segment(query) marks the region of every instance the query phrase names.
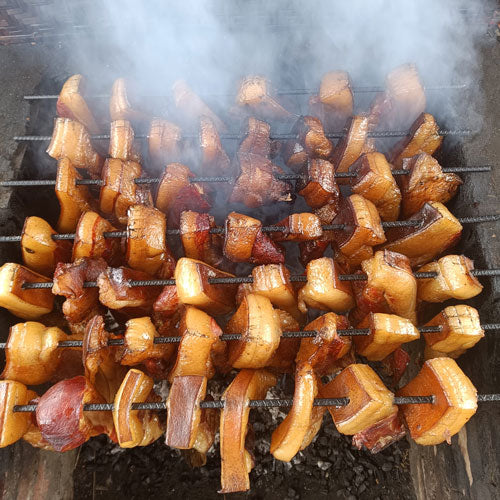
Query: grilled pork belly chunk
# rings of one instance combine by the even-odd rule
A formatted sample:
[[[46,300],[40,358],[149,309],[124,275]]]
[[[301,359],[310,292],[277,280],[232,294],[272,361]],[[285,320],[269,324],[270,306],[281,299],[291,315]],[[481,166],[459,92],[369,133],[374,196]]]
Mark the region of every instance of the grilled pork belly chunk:
[[[244,137],[238,149],[239,154],[252,154],[262,156],[268,158],[271,156],[271,145],[270,132],[271,128],[269,124],[254,117],[249,117],[247,125],[247,129]]]
[[[303,171],[304,176],[296,183],[296,190],[299,195],[303,196],[307,204],[313,209],[317,209],[329,204],[338,207],[340,199],[340,191],[334,176],[334,166],[329,162],[322,159],[310,159]]]
[[[118,443],[122,448],[132,448],[138,446],[146,446],[152,443],[158,439],[164,431],[164,426],[160,420],[158,412],[150,410],[132,410],[132,403],[153,402],[161,400],[156,395],[153,390],[154,380],[139,370],[135,369],[130,369],[124,378],[115,396],[112,414],[114,426],[116,432]]]
[[[226,333],[241,333],[242,339],[229,343],[227,365],[234,368],[261,368],[265,367],[278,347],[281,335],[280,321],[278,312],[274,310],[270,300],[262,295],[248,294],[243,299],[239,307],[226,326]]]
[[[131,82],[123,78],[119,78],[113,83],[109,105],[110,118],[112,122],[118,120],[126,120],[135,123],[143,123],[149,121],[150,117],[149,115],[140,109],[141,105],[138,101],[136,93],[136,90]]]
[[[230,161],[228,156],[222,146],[215,122],[211,118],[203,115],[200,119],[199,137],[201,154],[201,169],[204,175],[214,176],[223,175],[228,175],[230,172]]]
[[[26,217],[21,236],[21,247],[23,262],[27,267],[39,273],[46,275],[51,275],[59,262],[68,262],[71,258],[71,242],[63,240],[55,240],[51,238],[58,233],[44,220],[38,217],[32,216]]]
[[[96,151],[92,145],[88,132],[84,126],[77,121],[66,118],[55,118],[54,125],[51,141],[46,151],[51,157],[60,160],[66,158],[76,167],[88,170],[89,174],[94,178],[99,178],[104,160]]]
[[[126,260],[129,267],[149,274],[164,279],[172,277],[175,269],[175,259],[167,244],[166,237],[167,224],[165,214],[154,208],[141,205],[133,205],[128,210],[127,239],[127,245]]]
[[[398,219],[401,201],[401,192],[391,172],[391,166],[387,161],[383,154],[376,152],[364,154],[350,167],[350,171],[356,174],[356,177],[351,180],[351,189],[354,194],[360,195],[374,204],[380,216],[383,221],[394,221]]]
[[[321,388],[321,396],[325,398],[349,398],[349,403],[345,406],[328,408],[338,431],[343,434],[353,435],[363,431],[394,413],[398,409],[394,404],[394,394],[388,390],[373,369],[367,365],[361,364],[351,364],[332,380]]]
[[[453,359],[447,358],[436,358],[426,361],[418,375],[397,392],[398,396],[434,395],[434,404],[404,405],[400,407],[412,438],[417,444],[426,445],[435,445],[446,441],[451,444],[451,437],[459,431],[477,410],[477,392],[470,380],[461,370]]]
[[[117,231],[115,227],[105,219],[93,211],[88,211],[83,213],[79,220],[76,230],[73,248],[73,260],[84,258],[101,258],[111,265],[118,265],[122,260],[121,250],[122,244],[122,240],[118,238],[106,238],[104,233]]]
[[[127,210],[133,205],[140,205],[153,206],[151,194],[148,188],[142,185],[137,185],[134,180],[142,176],[142,168],[138,163],[131,161],[124,161],[117,159],[107,159],[103,171],[103,186],[101,187],[99,203],[101,211],[107,215],[114,215],[120,224],[125,225],[127,222]]]
[[[437,273],[437,277],[431,278],[419,279],[417,292],[419,300],[430,302],[443,302],[448,299],[453,298],[461,300],[469,299],[481,293],[483,287],[479,281],[471,272],[474,268],[473,261],[462,255],[446,255],[437,261],[431,262],[419,268],[418,272],[433,272]]]
[[[296,359],[297,366],[305,362],[311,365],[315,373],[319,376],[329,375],[335,372],[337,367],[337,361],[344,357],[351,349],[351,339],[347,336],[339,336],[337,330],[342,329],[347,329],[349,326],[347,319],[343,316],[332,313],[327,313],[310,322],[304,329],[306,331],[316,331],[315,337],[301,339],[300,344],[300,348],[297,354]]]
[[[214,285],[209,283],[209,278],[235,277],[234,275],[221,271],[197,260],[184,258],[178,260],[175,270],[174,277],[176,281],[176,289],[179,302],[186,305],[193,305],[211,314],[218,315],[229,313],[234,308],[237,285]]]
[[[183,120],[187,126],[198,123],[201,117],[204,116],[209,117],[214,123],[219,132],[224,132],[228,129],[225,124],[193,90],[188,85],[184,80],[177,80],[173,85],[172,89],[175,106],[179,114],[179,118]]]
[[[288,118],[292,115],[271,95],[271,87],[269,82],[262,76],[250,76],[241,81],[236,98],[236,103],[239,107],[249,109],[251,113],[263,119],[275,120]]]
[[[66,451],[76,448],[92,437],[104,433],[111,437],[115,437],[112,415],[109,411],[99,411],[83,412],[83,406],[88,403],[105,403],[104,399],[82,375],[56,383],[46,391],[38,400],[36,411],[36,419],[37,425],[41,432],[43,439],[51,445],[55,451]]]
[[[277,223],[276,226],[283,226],[285,229],[281,232],[275,232],[271,233],[273,241],[298,241],[296,242],[315,240],[319,238],[323,235],[323,231],[319,217],[311,213],[293,213],[285,219]]]
[[[462,230],[462,225],[441,202],[428,202],[423,205],[421,209],[407,220],[421,221],[421,225],[415,226],[391,228],[386,231],[387,242],[384,246],[385,249],[406,255],[410,260],[411,267],[425,264],[454,245],[460,238]]]
[[[343,312],[350,309],[354,304],[354,299],[349,281],[344,282],[339,280],[340,269],[337,264],[330,258],[323,257],[312,261],[308,263],[306,268],[307,282],[305,286],[300,289],[298,296],[298,304],[299,308],[303,313],[307,313],[307,306],[322,310],[332,310],[338,312]]]
[[[38,282],[50,282],[50,279],[46,277],[34,272],[19,264],[13,263],[7,263],[0,267],[0,307],[4,307],[12,314],[23,319],[36,319],[52,311],[53,307],[54,297],[50,289],[23,289],[22,285],[25,283]]]
[[[141,156],[135,140],[135,133],[129,121],[125,120],[117,120],[111,122],[110,137],[109,148],[108,152],[110,157],[126,161],[134,161],[140,163],[141,161]]]
[[[26,405],[33,399],[37,397],[36,393],[30,390],[22,383],[11,380],[0,380],[0,448],[6,447],[22,438],[29,429],[31,422],[31,414],[27,412],[14,412],[14,406],[19,405]]]
[[[354,336],[353,338],[356,348],[356,352],[371,361],[381,361],[397,349],[404,343],[410,342],[419,338],[420,334],[416,327],[407,319],[393,314],[377,313],[369,313],[361,323],[356,326],[359,328],[367,328],[371,331],[368,336]]]
[[[99,134],[99,127],[85,99],[86,91],[86,79],[83,75],[77,74],[70,77],[64,84],[58,97],[56,106],[58,116],[75,120],[81,123],[91,134]]]
[[[302,443],[310,426],[313,409],[313,403],[318,391],[318,386],[315,373],[310,363],[305,362],[298,365],[295,374],[295,386],[293,400],[293,405],[288,414],[280,424],[273,432],[271,440],[270,451],[276,459],[288,462],[294,457],[301,448]]]
[[[484,337],[484,332],[481,327],[479,315],[477,310],[467,305],[456,305],[447,307],[430,321],[425,326],[439,326],[442,331],[423,334],[427,344],[432,350],[447,354],[451,357],[457,357],[468,349],[472,347]]]
[[[262,223],[258,220],[246,215],[231,212],[226,218],[225,229],[226,227],[223,251],[225,257],[229,260],[235,262],[249,262],[255,264],[275,264],[284,263],[285,259],[284,251],[280,246],[273,242],[271,238],[262,232]]]
[[[172,163],[181,161],[182,151],[182,140],[181,129],[175,124],[159,118],[154,118],[151,122],[148,137],[148,157],[150,166],[157,171]]]
[[[407,136],[394,145],[388,154],[388,161],[396,168],[401,168],[403,165],[403,160],[423,153],[433,155],[442,143],[443,137],[439,135],[439,128],[433,116],[427,113],[422,113],[415,121],[411,127]]]
[[[408,258],[398,253],[385,250],[386,251],[377,251],[373,257],[364,261],[361,266],[363,271],[367,276],[367,281],[354,281],[353,287],[356,298],[356,308],[351,314],[353,323],[357,325],[370,313],[382,312],[395,314],[416,323],[417,283],[411,269]]]
[[[447,202],[456,194],[458,187],[462,184],[462,180],[456,174],[450,173],[443,173],[442,169],[437,160],[425,152],[403,160],[403,168],[409,172],[407,175],[401,176],[400,182],[403,199],[402,204],[402,216],[406,218],[419,211],[426,202],[435,201],[443,203]]]
[[[68,336],[60,329],[56,327],[46,327],[39,322],[31,322],[19,323],[11,327],[5,348],[5,355],[6,359],[5,366],[0,378],[17,381],[27,385],[38,385],[49,381],[58,369],[63,349],[58,349],[58,341],[67,340]]]
[[[82,178],[78,173],[71,163],[69,159],[65,158],[58,162],[55,190],[55,194],[58,199],[60,207],[60,211],[57,228],[62,233],[74,231],[77,226],[81,214],[91,209],[91,195],[86,185],[76,185],[75,181]]]
[[[325,135],[322,123],[319,119],[312,116],[301,116],[292,129],[291,133],[296,135],[296,139],[288,141],[283,152],[283,158],[288,167],[294,170],[299,171],[307,165],[307,160],[315,158],[328,159],[332,153],[333,149],[332,143]]]
[[[228,493],[247,490],[250,488],[249,473],[255,463],[252,456],[245,446],[245,439],[248,432],[250,407],[249,400],[265,398],[268,390],[276,384],[276,377],[266,370],[259,370],[243,369],[236,376],[223,394],[222,399],[226,402],[220,416],[220,442],[221,464],[221,488],[220,493]]]
[[[296,338],[284,338],[282,335],[279,345],[268,362],[266,368],[274,372],[283,373],[291,373],[293,367],[296,355],[300,345],[300,339]],[[300,325],[291,314],[282,310],[278,309],[276,311],[279,317],[280,326],[281,332],[290,331],[296,331],[300,330]]]

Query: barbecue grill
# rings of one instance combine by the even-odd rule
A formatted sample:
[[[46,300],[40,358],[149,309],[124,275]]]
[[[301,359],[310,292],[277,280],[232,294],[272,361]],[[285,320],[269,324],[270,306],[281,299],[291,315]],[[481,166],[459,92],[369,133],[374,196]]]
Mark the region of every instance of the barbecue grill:
[[[466,302],[479,310],[482,324],[493,326],[480,343],[460,358],[459,365],[471,379],[482,395],[500,393],[498,346],[500,334],[493,329],[497,325],[498,281],[494,276],[500,265],[495,222],[480,223],[483,216],[493,216],[498,213],[495,157],[491,150],[481,148],[482,139],[477,137],[476,122],[451,121],[446,111],[442,111],[441,101],[450,101],[473,92],[474,88],[466,84],[452,82],[446,85],[429,82],[427,87],[429,102],[428,111],[434,113],[446,137],[438,157],[440,163],[451,170],[463,173],[464,184],[448,206],[453,214],[476,223],[464,225],[464,232],[456,251],[474,259],[476,268],[486,276],[480,279],[485,288],[482,294]],[[28,89],[24,98],[29,105],[30,125],[11,134],[19,146],[12,162],[13,171],[2,174],[3,185],[0,190],[10,193],[7,204],[1,215],[0,253],[3,262],[21,262],[19,246],[8,242],[6,235],[13,235],[11,242],[20,234],[24,217],[35,214],[54,222],[58,209],[51,186],[55,177],[55,161],[44,154],[51,133],[54,110],[54,97],[68,74],[61,70],[51,78],[45,78],[36,90]],[[470,498],[494,498],[499,478],[497,459],[500,442],[495,425],[500,415],[500,404],[484,402],[464,429],[452,439],[452,446],[424,447],[410,443],[411,477],[418,498]],[[71,493],[60,489],[70,487],[72,469],[76,459],[75,454],[49,454],[31,448],[22,442],[0,451],[0,466],[4,475],[3,489],[6,499],[18,495],[39,497],[67,498]],[[75,27],[67,25],[64,30],[46,29],[46,35],[33,35],[35,28],[24,27],[17,33],[10,29],[3,41],[13,42],[19,39],[40,40],[46,36],[64,39],[68,32],[75,34]],[[300,81],[295,88],[280,88],[277,93],[291,99],[301,111],[311,91],[307,81]],[[271,215],[264,207],[252,214],[273,230],[271,224],[301,207],[298,201],[293,210],[286,205],[274,207]],[[290,380],[282,384],[283,391],[267,401],[254,401],[253,407],[285,407],[291,404]],[[304,474],[296,466],[285,472],[268,460],[261,468],[272,478],[286,474],[291,484],[298,484]],[[377,82],[358,81],[354,86],[361,108],[365,103],[364,97],[381,89]],[[179,483],[190,483],[190,477],[195,477],[199,488],[193,497],[215,493],[215,487],[208,493],[209,478],[193,472],[193,476],[179,477]],[[291,13],[285,13],[273,29],[281,37],[282,31],[301,22]],[[307,480],[309,493],[295,487],[295,492],[313,498],[325,493],[319,489],[320,481],[314,478]],[[0,310],[0,316],[4,329],[19,321],[4,310]],[[276,139],[284,140],[290,137],[287,127],[275,126],[272,131]],[[241,135],[238,130],[223,136],[229,150]],[[206,98],[217,107],[219,101],[232,95],[209,92]],[[378,132],[380,138],[404,136],[405,130]],[[291,251],[290,268],[296,275],[303,272]],[[441,304],[426,308],[424,320],[430,319],[440,309]],[[339,486],[340,495],[363,495],[357,491]],[[180,459],[170,454],[165,464],[165,471],[172,464]],[[196,181],[225,182],[225,178],[197,178]],[[491,110],[481,134],[495,117],[495,110]],[[263,435],[272,431],[269,421],[263,420]],[[106,490],[96,490],[94,485],[93,491],[96,498],[106,497]],[[93,97],[106,103],[106,96],[97,91]],[[222,402],[206,402],[207,407],[221,408]],[[412,365],[407,376],[411,379],[419,369]],[[415,346],[412,355],[416,358],[420,355],[421,347]],[[397,476],[381,476],[382,481],[390,482]],[[295,180],[296,174],[284,174],[283,179]],[[243,19],[231,18],[237,25],[244,26]],[[154,184],[157,179],[152,177],[141,182]],[[337,138],[343,134],[334,131],[328,137]],[[22,96],[16,96],[21,114]],[[298,336],[306,336],[309,332],[290,332]],[[107,140],[107,135],[100,135],[95,141]],[[147,478],[137,475],[136,482],[143,482]],[[163,402],[150,405],[161,410]],[[98,181],[88,179],[87,184],[98,185]],[[147,98],[152,100],[166,97],[154,95]],[[196,136],[188,133],[183,136],[189,140]],[[29,471],[30,476],[24,477],[19,471]],[[334,404],[320,399],[316,404]],[[333,427],[331,420],[322,425]],[[258,489],[256,494],[266,495],[264,491]],[[81,31],[89,32],[88,27],[80,27]],[[349,450],[344,447],[340,453],[346,454]],[[484,401],[496,398],[484,396]],[[272,480],[264,484],[271,488]],[[319,490],[313,490],[316,481]],[[167,337],[164,342],[173,341]],[[220,213],[228,212],[219,208]],[[175,239],[175,229],[171,235]]]

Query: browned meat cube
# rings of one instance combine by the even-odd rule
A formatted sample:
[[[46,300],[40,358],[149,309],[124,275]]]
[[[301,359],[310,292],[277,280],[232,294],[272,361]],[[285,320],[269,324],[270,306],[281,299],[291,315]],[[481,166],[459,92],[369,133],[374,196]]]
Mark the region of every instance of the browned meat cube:
[[[340,191],[334,176],[334,167],[330,162],[320,159],[312,159],[307,162],[307,167],[303,170],[304,177],[297,181],[296,190],[299,195],[303,196],[307,204],[314,209],[320,208],[328,204],[338,207],[340,199]]]
[[[181,129],[175,124],[159,118],[154,118],[151,122],[148,137],[148,147],[149,161],[152,167],[157,171],[172,163],[179,162],[182,154]]]

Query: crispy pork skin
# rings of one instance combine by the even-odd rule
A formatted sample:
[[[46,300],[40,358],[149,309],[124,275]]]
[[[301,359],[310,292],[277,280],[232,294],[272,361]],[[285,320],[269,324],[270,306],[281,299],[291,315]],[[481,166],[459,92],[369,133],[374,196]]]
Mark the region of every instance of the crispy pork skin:
[[[271,233],[273,241],[294,241],[298,242],[315,240],[323,236],[321,221],[317,215],[310,213],[294,213],[276,224],[278,226],[283,226],[284,228],[283,232],[277,232]]]
[[[110,137],[109,148],[108,152],[110,157],[123,160],[124,161],[133,161],[141,163],[141,156],[138,148],[135,142],[135,133],[129,121],[125,120],[117,120],[111,122]]]

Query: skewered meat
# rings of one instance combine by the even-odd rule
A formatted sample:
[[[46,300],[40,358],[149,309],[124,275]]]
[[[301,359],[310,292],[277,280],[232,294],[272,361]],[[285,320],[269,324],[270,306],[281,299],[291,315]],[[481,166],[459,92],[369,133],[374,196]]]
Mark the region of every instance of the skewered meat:
[[[228,156],[222,146],[215,122],[209,116],[201,116],[200,121],[199,135],[201,154],[201,169],[205,175],[228,175],[230,168],[230,161]]]
[[[72,263],[66,264],[59,263],[54,274],[52,292],[55,295],[61,295],[67,298],[63,304],[62,309],[66,319],[75,332],[82,331],[87,321],[93,316],[102,312],[102,308],[99,303],[99,292],[97,288],[84,288],[84,282],[89,281],[96,281],[100,274],[106,270],[107,264],[103,259],[97,259],[81,258]]]
[[[401,253],[409,257],[411,266],[417,266],[428,262],[455,244],[461,236],[462,226],[458,220],[454,217],[444,205],[438,202],[430,202],[424,204],[421,210],[406,220],[422,221],[420,225],[403,227],[391,228],[386,231],[387,242],[383,248]]]
[[[254,464],[252,454],[245,448],[245,440],[248,430],[248,422],[250,410],[248,402],[253,399],[260,399],[265,398],[268,389],[275,385],[277,379],[270,372],[263,370],[255,370],[245,369],[240,371],[225,391],[222,397],[225,404],[220,416],[220,442],[221,464],[221,488],[220,493],[228,493],[247,490],[251,487],[248,475]]]
[[[410,356],[405,350],[399,347],[381,361],[381,365],[382,369],[387,376],[392,377],[392,381],[394,386],[396,386],[405,372],[408,365],[410,361]]]
[[[226,219],[225,227],[226,227],[223,251],[226,258],[231,261],[236,262],[249,262],[255,264],[275,264],[284,263],[285,259],[284,253],[281,247],[275,243],[265,234],[261,232],[262,223],[258,220],[246,215],[231,212]]]
[[[60,207],[60,212],[57,227],[60,232],[73,232],[77,226],[81,214],[91,209],[90,203],[91,197],[87,186],[83,185],[76,185],[75,181],[82,178],[72,165],[69,159],[63,157],[58,163],[55,191]]]
[[[295,374],[295,387],[293,401],[293,405],[287,416],[273,432],[271,440],[270,451],[276,459],[288,462],[292,459],[301,448],[302,443],[310,426],[313,409],[313,403],[318,391],[316,376],[310,363],[305,362],[298,365]]]
[[[275,241],[306,241],[315,240],[321,237],[323,233],[321,222],[318,216],[310,213],[295,213],[290,215],[285,219],[277,223],[276,226],[284,226],[286,229],[282,232],[272,232],[272,238]]]
[[[391,172],[391,166],[387,161],[383,154],[376,152],[364,154],[350,167],[350,171],[356,174],[356,177],[351,180],[351,189],[353,193],[360,195],[374,204],[377,209],[381,219],[384,221],[394,221],[398,219],[401,201],[401,193]]]
[[[483,287],[479,281],[471,272],[474,268],[473,261],[462,255],[448,255],[441,258],[437,261],[431,262],[419,268],[419,272],[436,272],[437,276],[433,278],[419,279],[418,284],[417,295],[419,300],[430,302],[442,302],[450,298],[462,300],[469,299],[481,293]]]
[[[64,84],[58,97],[56,108],[58,116],[75,120],[83,124],[90,133],[95,134],[99,134],[99,127],[85,99],[86,89],[86,79],[83,75],[77,74],[70,77]]]
[[[171,383],[176,377],[182,377],[188,375],[197,375],[205,377],[209,379],[214,375],[215,371],[212,360],[212,352],[218,349],[219,339],[222,331],[214,319],[204,312],[192,306],[187,306],[183,311],[179,327],[179,333],[181,337],[175,364],[169,374],[168,378]]]
[[[318,376],[322,376],[332,374],[337,367],[336,362],[347,354],[351,348],[351,341],[350,337],[344,336],[338,336],[337,329],[347,329],[349,325],[345,316],[341,316],[334,313],[328,313],[319,317],[307,325],[304,330],[317,332],[315,337],[301,339],[300,346],[296,359],[297,366],[301,363],[310,363],[315,372]]]
[[[154,208],[141,205],[133,205],[128,210],[127,239],[127,246],[126,259],[128,266],[134,269],[145,272],[151,275],[156,275],[162,279],[172,277],[175,269],[175,259],[170,250],[167,244],[166,237],[167,223],[165,214]]]
[[[403,160],[403,169],[410,172],[406,175],[401,176],[401,189],[403,198],[402,207],[402,216],[406,218],[419,211],[426,202],[435,201],[446,203],[457,193],[458,186],[462,184],[462,180],[456,174],[450,173],[443,173],[440,165],[433,157],[426,153],[420,154]]]
[[[141,156],[135,143],[135,133],[129,121],[125,120],[117,120],[111,122],[109,149],[108,153],[110,157],[126,161],[128,160],[140,163],[141,161]]]
[[[254,117],[249,117],[245,136],[240,145],[238,151],[241,154],[252,154],[262,156],[266,158],[270,158],[271,152],[270,125],[266,122],[259,120]]]
[[[37,397],[36,393],[30,390],[23,384],[19,382],[11,380],[0,380],[0,448],[6,447],[22,438],[24,434],[28,431],[31,421],[31,413],[13,412],[14,406],[28,404],[29,401]]]
[[[47,149],[47,153],[52,157],[58,160],[66,158],[76,167],[87,169],[90,175],[94,178],[99,178],[103,164],[103,158],[97,153],[92,145],[89,134],[83,125],[77,121],[66,118],[56,118],[54,121],[54,127],[51,141]]]
[[[186,125],[198,123],[202,116],[207,116],[213,121],[219,132],[224,132],[228,129],[224,123],[210,108],[188,85],[184,80],[177,80],[172,87],[174,102],[178,112],[179,112],[179,118],[186,122]]]
[[[313,116],[301,116],[297,121],[292,129],[291,133],[296,135],[296,139],[290,140],[286,145],[283,152],[283,158],[288,167],[294,170],[299,171],[307,165],[307,160],[315,158],[328,159],[332,153],[333,149],[332,143],[325,135],[321,121]]]
[[[226,333],[241,333],[241,339],[230,343],[228,347],[228,366],[236,368],[261,368],[265,367],[278,347],[280,340],[281,332],[279,316],[278,312],[273,309],[271,302],[267,297],[255,294],[248,294],[243,299],[237,310],[226,325]]]
[[[373,203],[359,195],[355,194],[341,200],[339,213],[332,222],[334,224],[345,224],[345,230],[334,230],[333,233],[335,242],[340,252],[344,255],[351,266],[356,267],[364,260],[371,257],[373,253],[372,247],[380,244],[386,241],[385,235],[377,209]]]
[[[292,367],[298,350],[300,345],[300,339],[294,338],[287,338],[281,337],[279,345],[268,362],[266,368],[272,371],[276,371],[281,373],[286,372],[288,373],[292,371]],[[282,332],[289,331],[298,331],[300,327],[299,323],[287,312],[278,309],[277,311],[280,323],[280,328]]]
[[[83,412],[83,406],[87,403],[104,403],[103,398],[82,375],[56,383],[39,398],[36,409],[36,417],[37,425],[41,432],[43,438],[57,451],[64,452],[75,448],[87,441],[90,437],[105,433],[112,437],[115,435],[111,413],[107,411],[101,411]]]
[[[304,177],[298,180],[296,186],[296,190],[299,195],[303,196],[307,204],[313,209],[320,208],[328,204],[338,208],[340,197],[340,192],[334,176],[334,166],[329,162],[322,159],[310,159],[307,163],[307,168],[303,169]]]
[[[181,376],[174,376],[167,401],[167,408],[168,414],[166,432],[166,445],[181,449],[188,449],[193,448],[197,437],[199,425],[204,411],[200,407],[200,403],[205,397],[207,385],[207,377],[200,375],[185,375]]]
[[[23,262],[26,266],[35,271],[45,275],[51,275],[59,262],[68,262],[71,258],[71,242],[63,240],[53,240],[51,236],[57,234],[47,222],[39,217],[32,216],[26,218],[22,231],[21,242],[21,247]]]
[[[217,315],[226,314],[234,308],[234,303],[237,287],[236,285],[226,285],[222,286],[209,284],[209,278],[234,277],[234,275],[221,271],[197,260],[185,258],[180,258],[177,263],[174,274],[179,302],[188,305],[193,305],[211,314]]]
[[[53,447],[44,439],[41,432],[36,423],[36,418],[35,414],[31,413],[30,416],[30,425],[27,432],[23,435],[22,439],[27,442],[34,447],[42,449],[48,451],[55,451]],[[37,399],[34,399],[29,402],[34,403]]]
[[[442,143],[443,137],[439,135],[439,128],[433,116],[427,113],[422,113],[415,121],[411,127],[407,136],[402,139],[392,147],[388,155],[389,162],[396,168],[402,168],[404,158],[409,158],[422,153],[433,155],[434,153]]]
[[[356,434],[368,428],[397,411],[397,407],[393,404],[394,394],[388,390],[373,369],[367,365],[361,364],[351,364],[332,380],[321,388],[321,395],[325,398],[349,398],[349,403],[342,407],[328,407],[338,431],[343,434],[351,435]]]
[[[367,138],[369,120],[366,116],[354,116],[347,120],[344,131],[344,135],[340,140],[335,149],[331,158],[336,173],[347,172],[349,168],[359,157],[364,151],[365,142]],[[348,182],[341,179],[339,184]]]
[[[154,118],[151,122],[148,137],[148,142],[149,164],[157,171],[172,163],[180,162],[182,153],[182,142],[181,129],[175,124],[159,118]]]
[[[138,369],[130,369],[127,373],[114,399],[114,403],[112,415],[118,442],[121,448],[131,448],[137,446],[146,446],[157,440],[162,435],[164,428],[157,412],[149,410],[132,410],[132,403],[139,403],[156,400],[153,390],[153,380]]]
[[[6,308],[12,314],[23,319],[36,319],[52,311],[54,299],[54,297],[50,289],[23,289],[22,284],[29,282],[51,282],[48,278],[32,271],[18,264],[12,263],[7,263],[0,267],[0,306]]]
[[[252,76],[244,79],[240,84],[236,98],[236,104],[242,108],[249,108],[253,114],[264,119],[285,119],[290,117],[291,115],[276,99],[271,96],[271,91],[269,82],[263,76]]]
[[[477,407],[477,391],[469,379],[461,370],[452,358],[435,358],[425,362],[419,374],[406,385],[397,392],[397,396],[434,395],[434,404],[402,405],[401,409],[407,424],[411,436],[417,444],[426,445],[435,445],[444,441],[451,442],[451,437],[460,430],[476,411]]]
[[[362,271],[367,274],[367,281],[354,282],[353,287],[356,297],[356,308],[352,313],[353,324],[359,324],[370,312],[392,313],[407,319],[416,324],[416,305],[417,285],[416,280],[412,273],[408,258],[398,253],[385,250],[376,252],[372,258],[365,260],[362,264]]]
[[[58,369],[63,349],[58,349],[58,341],[67,340],[68,336],[63,331],[56,327],[46,327],[42,324],[37,322],[17,323],[9,329],[9,336],[5,348],[5,355],[6,359],[5,366],[0,378],[18,381],[28,385],[38,385],[49,381]]]
[[[110,215],[114,215],[121,224],[125,225],[127,222],[127,210],[133,205],[141,205],[152,206],[153,204],[151,195],[149,189],[142,185],[135,184],[134,179],[141,177],[142,171],[141,167],[138,163],[131,161],[124,161],[110,158],[106,160],[103,171],[103,186],[101,187],[99,203],[101,211],[105,214]]]
[[[111,309],[119,311],[129,316],[140,316],[146,314],[150,314],[154,302],[160,292],[160,287],[156,286],[130,286],[128,282],[136,280],[146,280],[151,279],[149,275],[140,271],[130,269],[125,267],[113,268],[109,267],[100,274],[97,280],[99,291],[99,301],[105,306]]]
[[[76,230],[73,248],[73,260],[84,258],[101,258],[111,265],[116,265],[122,262],[121,247],[121,240],[118,238],[106,238],[104,233],[116,231],[115,227],[105,219],[93,211],[88,211],[83,213],[79,220]]]
[[[166,285],[163,289],[161,293],[157,298],[154,304],[153,308],[155,312],[155,319],[161,319],[161,322],[168,321],[175,315],[179,308],[179,298],[177,293],[177,289],[176,285]]]
[[[354,298],[352,292],[350,282],[343,282],[339,280],[340,269],[337,264],[330,258],[323,257],[312,261],[308,263],[306,268],[307,282],[305,286],[300,289],[298,296],[298,304],[299,308],[303,313],[307,312],[307,306],[318,309],[325,310],[332,310],[338,312],[343,312],[350,309],[354,304]]]
[[[150,119],[149,115],[140,110],[141,105],[137,101],[136,92],[131,83],[123,78],[118,78],[113,83],[109,105],[109,109],[111,121],[122,120],[127,120],[131,122],[145,122]]]
[[[410,342],[419,338],[420,334],[413,324],[407,319],[393,314],[377,313],[370,313],[365,318],[358,326],[358,328],[369,328],[370,332],[368,336],[356,336],[353,338],[356,348],[356,352],[371,361],[381,361],[398,348],[404,343]]]
[[[441,326],[441,332],[425,333],[423,335],[427,344],[432,350],[447,354],[451,357],[457,357],[468,349],[474,346],[480,339],[484,337],[484,332],[481,326],[478,311],[472,307],[465,305],[448,306],[430,321],[425,326]]]

